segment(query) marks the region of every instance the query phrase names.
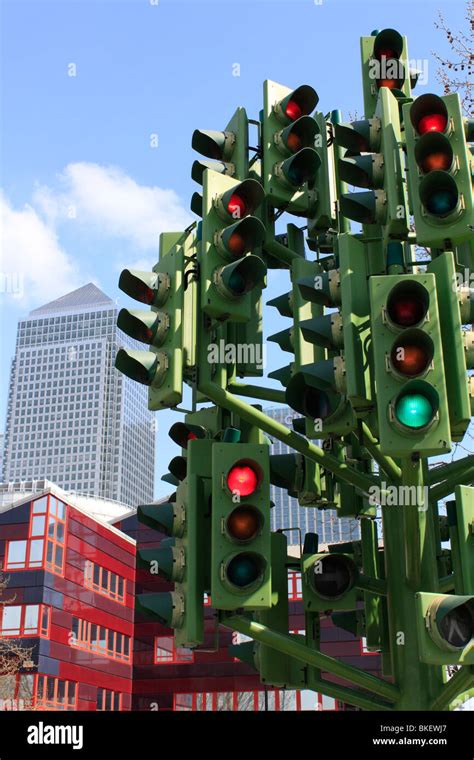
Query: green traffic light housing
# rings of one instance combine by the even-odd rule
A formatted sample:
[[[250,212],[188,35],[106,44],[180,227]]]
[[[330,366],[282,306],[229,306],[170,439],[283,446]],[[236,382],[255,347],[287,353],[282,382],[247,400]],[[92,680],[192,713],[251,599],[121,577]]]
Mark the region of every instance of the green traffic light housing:
[[[275,165],[273,170],[275,175],[282,183],[291,188],[298,188],[307,182],[313,182],[315,178],[317,171],[321,164],[321,160],[315,149],[307,147],[302,149],[293,156]]]
[[[196,439],[203,439],[207,437],[207,431],[203,426],[180,422],[176,422],[171,427],[169,431],[169,437],[179,446],[184,449],[187,449],[189,442]]]
[[[371,191],[349,193],[341,194],[339,201],[342,215],[348,218],[363,224],[383,224],[386,218],[386,205],[387,201],[386,194],[383,190],[369,190]]]
[[[137,555],[136,565],[138,569],[149,571],[151,574],[155,574],[169,581],[182,582],[184,576],[185,566],[185,553],[183,548],[179,546],[160,546],[159,548],[137,549]]]
[[[180,537],[184,534],[185,520],[184,512],[181,506],[175,501],[158,504],[139,505],[137,509],[137,516],[139,521],[152,529],[170,536],[176,536]]]
[[[215,238],[215,244],[217,248],[226,258],[233,259],[242,256],[246,253],[262,245],[265,238],[265,228],[262,222],[256,217],[248,216],[217,232]]]
[[[148,272],[136,270],[124,269],[121,273],[119,279],[119,288],[128,295],[133,298],[148,305],[159,307],[163,305],[167,299],[171,284],[169,275],[162,273]]]
[[[242,219],[245,216],[253,214],[265,197],[264,189],[258,181],[253,179],[246,179],[230,188],[213,200],[213,204],[220,217],[225,221]]]
[[[232,163],[221,161],[207,161],[197,160],[192,163],[191,176],[194,181],[202,185],[204,173],[207,169],[232,177],[235,175],[235,165]]]
[[[211,159],[225,161],[231,157],[233,152],[236,139],[234,133],[225,131],[199,130],[194,130],[192,137],[192,148],[201,154]]]
[[[311,114],[314,110],[319,100],[319,98],[315,90],[310,85],[302,85],[289,93],[281,100],[274,104],[273,109],[278,118],[282,123],[287,124],[296,120],[303,116]]]
[[[371,154],[362,156],[348,157],[339,160],[339,175],[341,180],[350,184],[358,187],[379,189],[383,187],[384,179],[384,158],[382,154]]]
[[[159,386],[166,374],[168,361],[165,353],[159,352],[156,353],[147,351],[120,349],[116,355],[115,366],[119,371],[136,381],[148,386],[152,384]]]
[[[377,153],[381,145],[381,122],[379,118],[371,118],[373,119],[360,120],[349,123],[334,124],[335,136],[337,144],[347,149],[353,155],[365,152],[373,152]]]
[[[219,292],[227,298],[234,300],[239,299],[254,288],[263,286],[266,273],[266,266],[259,257],[250,254],[236,262],[220,268],[216,270],[215,277],[215,284]]]
[[[315,144],[315,138],[319,131],[318,125],[315,119],[309,116],[302,116],[284,129],[275,134],[274,140],[277,147],[283,155],[294,154],[304,148],[314,148]]]
[[[167,627],[179,628],[182,623],[184,615],[184,598],[182,594],[178,592],[163,592],[159,593],[149,593],[136,595],[135,606],[136,611],[148,620],[157,620]]]
[[[139,341],[149,344],[160,346],[164,341],[168,331],[170,322],[168,313],[156,311],[132,310],[124,308],[120,310],[117,319],[117,326],[124,332],[131,337]]]
[[[339,306],[341,303],[340,284],[340,272],[336,269],[331,269],[328,271],[324,271],[312,277],[305,277],[298,279],[297,285],[303,298],[309,302],[329,307]]]
[[[300,322],[299,326],[306,341],[319,346],[333,350],[343,348],[344,344],[342,315],[338,312],[325,315]]]

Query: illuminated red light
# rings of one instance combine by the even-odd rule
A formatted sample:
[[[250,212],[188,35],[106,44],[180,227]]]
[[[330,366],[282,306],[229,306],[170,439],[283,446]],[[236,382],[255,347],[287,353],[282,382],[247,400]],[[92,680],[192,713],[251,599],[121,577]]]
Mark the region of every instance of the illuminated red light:
[[[419,120],[417,129],[420,135],[422,135],[428,132],[442,132],[445,130],[447,123],[447,119],[445,114],[437,113],[432,114],[428,114],[424,116]]]
[[[241,496],[247,496],[251,494],[256,490],[258,482],[257,474],[253,468],[248,465],[235,465],[229,472],[227,478],[227,484],[230,491]]]
[[[196,440],[197,440],[197,436],[193,432],[189,432],[187,437],[187,441]]]
[[[237,193],[232,194],[228,203],[227,210],[234,218],[239,219],[245,216],[247,212],[247,206],[244,200]]]
[[[144,285],[140,288],[137,288],[137,294],[136,299],[146,304],[152,304],[154,297],[154,291],[150,288]]]
[[[298,103],[294,100],[290,100],[286,106],[286,113],[287,117],[293,121],[301,117],[302,115],[302,110]]]
[[[377,84],[378,88],[385,87],[389,88],[390,89],[398,89],[400,85],[400,83],[398,79],[379,79],[381,80],[377,80]]]

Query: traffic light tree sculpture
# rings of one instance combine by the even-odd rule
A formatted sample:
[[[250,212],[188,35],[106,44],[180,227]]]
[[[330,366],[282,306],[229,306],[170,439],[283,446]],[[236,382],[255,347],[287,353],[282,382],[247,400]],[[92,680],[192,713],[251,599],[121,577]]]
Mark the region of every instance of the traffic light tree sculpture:
[[[313,689],[360,708],[370,710],[450,710],[474,693],[474,454],[432,467],[431,457],[448,454],[466,435],[474,405],[474,387],[468,371],[474,367],[474,294],[468,275],[474,261],[472,120],[463,119],[457,94],[412,96],[416,75],[410,71],[406,38],[394,29],[383,29],[360,39],[365,118],[344,124],[339,111],[319,112],[316,89],[306,83],[293,88],[265,81],[260,118],[252,120],[240,106],[223,130],[194,130],[192,145],[206,160],[194,161],[191,177],[202,186],[190,203],[199,220],[184,232],[162,234],[159,260],[151,272],[123,271],[119,287],[151,310],[121,309],[118,322],[124,332],[147,346],[147,350],[120,350],[116,368],[150,387],[149,408],[180,408],[184,382],[192,388],[192,409],[169,433],[183,451],[171,461],[165,479],[177,488],[167,504],[139,506],[139,519],[167,536],[159,548],[138,553],[138,563],[175,584],[173,592],[139,596],[139,611],[173,628],[178,645],[199,648],[203,642],[203,598],[206,593],[220,623],[252,639],[232,647],[234,655],[255,666],[264,684],[293,689]],[[306,534],[301,558],[288,555],[284,533],[270,531],[270,484],[283,488],[307,508],[330,508],[361,519],[361,539],[322,547],[316,534]],[[270,338],[291,358],[285,367],[268,373],[283,389],[236,380],[263,374],[263,365],[247,349],[262,349],[262,292],[276,269],[288,271],[288,291],[269,302],[291,323]],[[365,638],[370,650],[382,652],[383,675],[379,678],[321,652],[318,616],[331,614],[335,625]],[[301,573],[306,635],[290,634],[286,578],[289,570]],[[299,413],[291,430],[264,413],[257,402],[286,403]],[[273,457],[270,442],[278,438],[295,453]],[[427,246],[430,259],[420,265],[413,253],[416,244]],[[283,233],[278,229],[282,214],[292,215]],[[322,672],[337,676],[344,686],[322,678]],[[249,126],[256,127],[256,141],[249,139]],[[452,678],[447,666],[458,666]]]

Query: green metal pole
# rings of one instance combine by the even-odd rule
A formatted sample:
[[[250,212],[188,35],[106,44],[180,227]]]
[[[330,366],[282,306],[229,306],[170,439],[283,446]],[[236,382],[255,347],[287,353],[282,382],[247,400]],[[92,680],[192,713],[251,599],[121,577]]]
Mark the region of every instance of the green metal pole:
[[[352,689],[335,684],[326,680],[309,678],[308,681],[308,688],[339,700],[339,701],[359,707],[364,710],[383,711],[392,711],[391,705],[383,703],[378,700],[357,692]]]
[[[264,644],[305,663],[333,674],[383,697],[391,701],[396,701],[400,695],[399,689],[394,685],[368,673],[315,650],[310,649],[294,640],[291,636],[274,631],[259,623],[240,616],[233,616],[221,619],[221,624],[248,636],[258,642]]]
[[[218,406],[226,408],[257,427],[286,444],[291,448],[301,453],[310,459],[318,463],[341,479],[357,488],[366,495],[370,494],[368,489],[374,486],[380,489],[379,479],[358,471],[325,452],[319,447],[253,407],[234,396],[213,382],[206,382],[199,385],[199,390]]]
[[[394,679],[401,691],[401,697],[396,705],[395,710],[428,710],[431,703],[442,687],[442,668],[421,663],[416,622],[418,613],[415,598],[416,591],[436,589],[437,579],[436,556],[433,532],[426,527],[433,520],[428,513],[429,508],[425,491],[418,492],[418,488],[423,486],[422,462],[402,461],[402,486],[404,490],[400,492],[400,503],[403,492],[403,505],[382,506],[385,563],[388,592],[387,596],[390,638],[390,649]],[[411,498],[407,505],[407,493]]]

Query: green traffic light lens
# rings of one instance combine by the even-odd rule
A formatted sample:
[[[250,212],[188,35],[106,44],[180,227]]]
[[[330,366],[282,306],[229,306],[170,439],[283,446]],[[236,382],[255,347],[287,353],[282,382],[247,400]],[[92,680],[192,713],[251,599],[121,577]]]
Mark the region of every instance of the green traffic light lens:
[[[425,427],[429,424],[433,417],[435,412],[431,401],[424,394],[417,392],[408,392],[399,397],[395,405],[395,417],[403,426],[413,429],[420,429]]]
[[[236,294],[241,295],[245,292],[245,280],[240,271],[234,270],[230,276],[228,281],[228,285],[231,290]]]
[[[261,558],[257,555],[244,552],[233,557],[228,564],[226,570],[226,575],[229,583],[238,588],[244,589],[254,584],[262,576],[262,565]]]

